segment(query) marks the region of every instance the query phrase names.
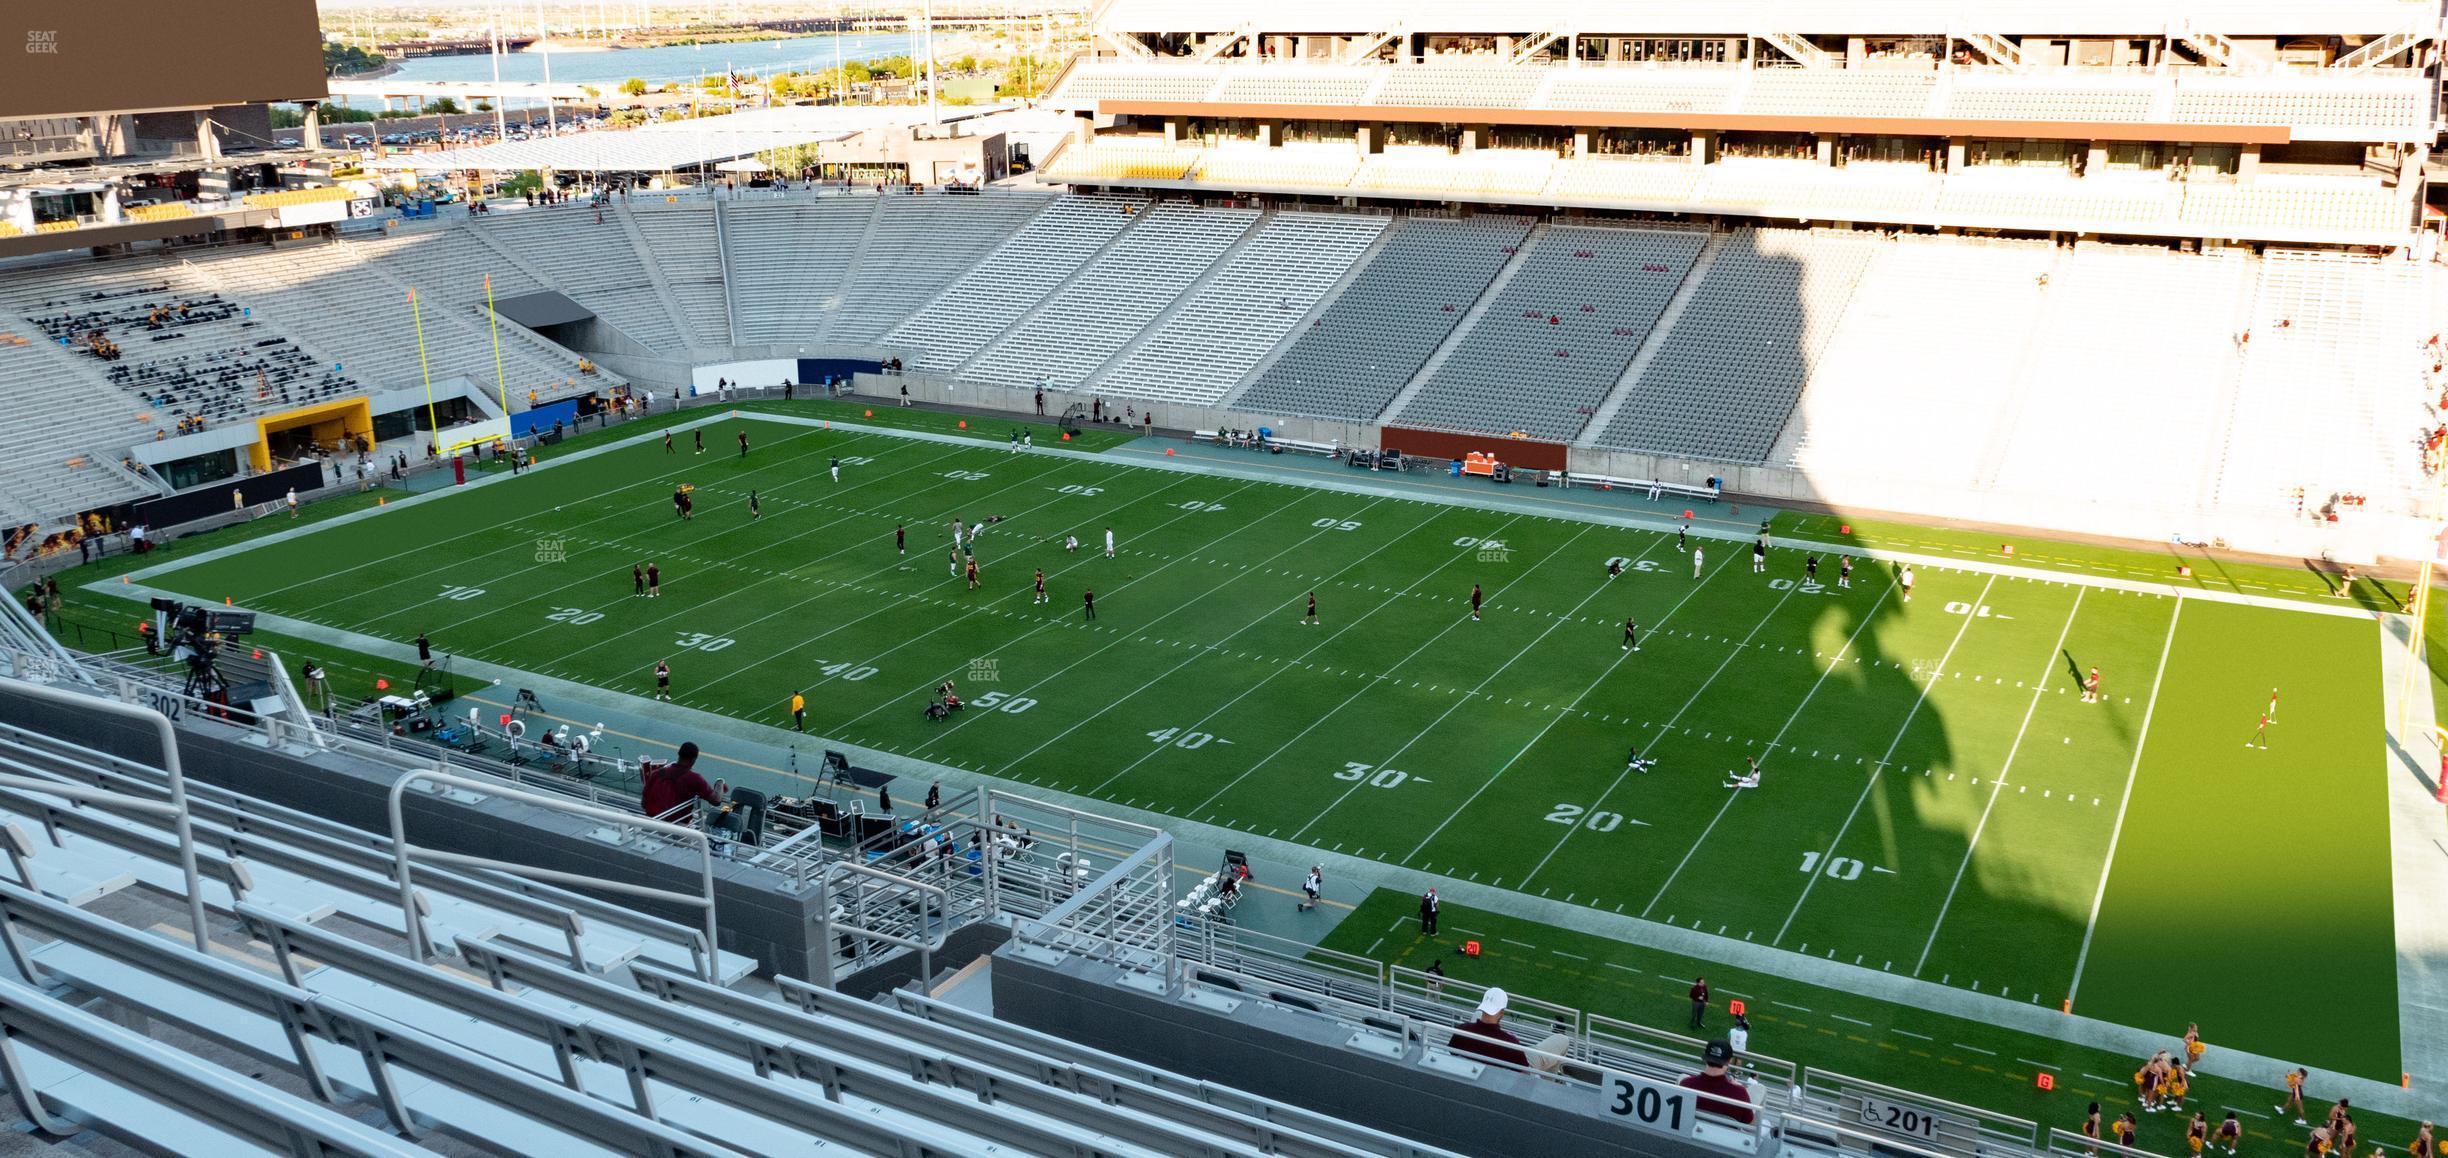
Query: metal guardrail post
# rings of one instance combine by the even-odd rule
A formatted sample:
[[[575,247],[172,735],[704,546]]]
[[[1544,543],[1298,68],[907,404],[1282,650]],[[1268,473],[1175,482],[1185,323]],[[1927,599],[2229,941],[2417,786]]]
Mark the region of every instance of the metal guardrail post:
[[[700,976],[710,983],[719,983],[719,947],[714,884],[714,861],[710,837],[697,830],[574,801],[511,788],[442,771],[411,770],[394,782],[387,797],[395,874],[410,958],[422,962],[431,956],[432,948],[417,911],[413,880],[413,862],[420,858],[440,864],[491,870],[545,882],[597,889],[694,907],[703,911],[704,954],[700,961]],[[701,855],[701,894],[689,894],[488,858],[413,846],[405,836],[404,795],[408,786],[421,781],[453,786],[695,843]]]

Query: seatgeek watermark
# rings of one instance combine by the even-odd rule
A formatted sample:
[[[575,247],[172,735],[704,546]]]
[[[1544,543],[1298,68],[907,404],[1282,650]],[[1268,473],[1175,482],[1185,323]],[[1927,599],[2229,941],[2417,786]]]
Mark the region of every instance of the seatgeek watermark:
[[[59,51],[59,35],[57,30],[30,30],[26,32],[25,50],[26,54],[47,55],[57,55]]]

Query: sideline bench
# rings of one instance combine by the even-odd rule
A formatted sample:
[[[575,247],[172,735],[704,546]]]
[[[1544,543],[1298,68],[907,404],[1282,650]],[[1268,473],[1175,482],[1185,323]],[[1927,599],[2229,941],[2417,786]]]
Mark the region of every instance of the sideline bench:
[[[1653,489],[1664,495],[1697,499],[1713,503],[1720,500],[1721,488],[1716,487],[1652,480],[1629,479],[1595,473],[1566,471],[1564,477],[1568,486],[1591,486],[1647,492]]]

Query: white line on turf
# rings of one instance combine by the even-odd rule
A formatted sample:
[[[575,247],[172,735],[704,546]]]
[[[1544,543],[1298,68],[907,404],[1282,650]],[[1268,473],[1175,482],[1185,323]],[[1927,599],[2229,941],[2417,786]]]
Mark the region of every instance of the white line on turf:
[[[1762,750],[1763,760],[1779,748],[1781,741],[1879,611],[1883,609],[1893,588],[1883,589],[1870,610],[1862,615],[1854,630]],[[1664,881],[1643,912],[1644,918],[1657,904],[1741,794],[1731,793]],[[1697,687],[1652,740],[1652,746],[1665,739],[1685,712],[1698,702],[1700,696],[1742,651],[1739,646]],[[1743,638],[1746,645],[1770,621],[1800,587],[1796,585],[1787,590]],[[1630,770],[1619,773],[1592,808],[1602,804],[1621,785]],[[1541,868],[1560,851],[1573,833],[1569,831],[1539,864]]]
[[[1005,764],[995,775],[1002,775],[1108,713],[1117,709],[1144,691],[1218,649],[1244,633],[1272,621],[1287,607],[1298,605],[1301,597],[1296,595],[1278,603],[1269,605],[1266,610],[1215,643],[1199,647],[1173,666],[1144,681],[1138,688],[1115,698],[1103,707],[1082,715],[1060,731]],[[1120,642],[1086,652],[1063,667],[1022,689],[1019,695],[1027,695],[1050,684],[1074,668],[1095,658]],[[1201,599],[1220,591],[1240,576],[1233,576],[1193,598],[1179,601],[1148,622],[1152,625],[1188,609]],[[1327,528],[1316,528],[1277,552],[1270,560],[1306,547],[1328,532]],[[1340,575],[1367,562],[1370,553],[1355,551],[1351,562],[1333,574]],[[1387,548],[1433,521],[1431,514],[1430,519],[1406,528],[1386,543]],[[1112,782],[1110,777],[1095,788],[1087,789],[1088,794],[1095,795]],[[1384,500],[1374,500],[1360,510],[1365,513]]]
[[[2060,1070],[2060,1066],[2038,1061],[2032,1059],[2016,1058],[2015,1060],[2019,1063],[2032,1066],[2038,1069],[2046,1070],[2054,1072]]]
[[[1457,818],[1466,813],[1485,791],[1510,770],[1542,739],[1603,684],[1628,659],[1629,651],[1622,651],[1607,664],[1604,670],[1568,704],[1566,715],[1550,715],[1543,725],[1509,758],[1478,785],[1454,811],[1436,825],[1405,857],[1417,856],[1428,844]],[[1607,584],[1603,582],[1571,610],[1576,613],[1608,588]],[[1671,617],[1675,610],[1679,610],[1708,580],[1693,585],[1666,616]],[[1665,541],[1661,535],[1634,560],[1645,560],[1650,552],[1663,545]],[[1529,651],[1526,646],[1521,653],[1488,676],[1490,681]],[[1560,619],[1557,624],[1552,624],[1535,639],[1530,646],[1534,647],[1565,620]],[[1526,889],[1529,883],[1529,876],[1525,874],[1521,886]],[[1708,578],[1712,580],[1719,571]],[[1445,718],[1440,716],[1438,722]]]
[[[1958,1042],[1952,1043],[1955,1047],[1987,1056],[1999,1056],[1994,1051]]]
[[[883,698],[874,706],[843,724],[846,728],[891,706],[906,703],[909,698],[929,691],[947,679],[953,678],[966,670],[965,666],[950,672],[941,672],[906,692]],[[884,651],[868,657],[870,663],[952,626],[966,618],[966,614],[950,617],[927,631],[914,634]],[[1142,575],[1109,588],[1109,594],[1125,590],[1168,569],[1180,558],[1174,556]],[[1001,645],[1013,647],[1057,626],[1064,618],[1057,615]],[[1139,534],[1143,538],[1192,516],[1198,512],[1184,511]],[[1249,522],[1240,524],[1216,537],[1216,542],[1257,525]],[[1082,566],[1094,565],[1096,557],[1091,555],[1059,571],[1064,573]],[[1250,484],[1225,494],[1228,499],[1240,495],[1256,484]],[[1143,499],[1166,493],[1168,488],[1152,492]]]
[[[1888,1032],[1925,1041],[1932,1041],[1935,1039],[1927,1035],[1897,1028],[1890,1028]]]
[[[632,639],[641,631],[684,615],[699,615],[713,602],[761,588],[775,579],[748,582],[718,593],[710,600],[683,599],[674,603],[674,610],[641,623],[627,625],[623,631],[562,653],[561,660],[604,646]],[[541,592],[523,593],[512,603],[453,622],[452,628],[462,631],[490,616],[533,606],[577,587],[609,584],[617,591],[619,577],[616,569],[600,572],[581,567],[584,574],[578,579]],[[741,557],[794,543],[875,512],[852,510],[801,531],[764,542]],[[845,491],[896,478],[942,460],[942,455],[856,482]],[[488,637],[486,646],[497,653],[512,643],[558,625],[550,621],[507,637]],[[828,560],[869,544],[863,540],[794,564],[801,567]],[[478,585],[490,588],[542,566],[555,565],[538,563],[504,576],[484,578]],[[633,535],[593,541],[592,546],[624,545],[640,536]],[[733,624],[724,629],[736,635],[743,628],[771,617],[772,613],[746,624]],[[407,609],[402,608],[358,626],[360,631]],[[911,493],[917,495],[952,483],[946,479]],[[889,566],[869,572],[865,579],[893,569]],[[716,535],[732,533],[746,528],[737,526]],[[593,602],[578,596],[571,599]],[[671,558],[667,552],[657,557]]]
[[[1371,606],[1356,617],[1336,628],[1312,647],[1278,666],[1258,681],[1210,711],[1188,726],[1188,730],[1198,730],[1240,701],[1270,683],[1275,676],[1289,669],[1289,663],[1300,663],[1307,668],[1306,657],[1331,644],[1378,611],[1394,605],[1401,597],[1425,583],[1431,578],[1468,556],[1458,552],[1445,562],[1422,572],[1408,585],[1398,591],[1389,593],[1390,597]],[[1094,787],[1086,790],[1088,794],[1095,795],[1140,766],[1166,750],[1162,747],[1157,747],[1128,763]],[[1518,516],[1499,525],[1496,531],[1482,538],[1500,538],[1518,521]],[[1441,512],[1434,512],[1428,520],[1405,532],[1406,535],[1433,524]]]
[[[1821,855],[1823,859],[1834,856],[1837,848],[1907,734],[1956,649],[1978,615],[1965,615],[1949,645],[1937,662],[1887,748],[1876,764],[1838,832]],[[1802,909],[1821,874],[1813,873],[1806,882],[1803,890],[1770,944],[1778,944]],[[1974,607],[1982,606],[1998,577],[1992,574],[1970,605]]]
[[[2044,659],[2044,667],[2039,679],[2035,681],[2026,710],[2004,761],[1992,782],[1989,797],[1968,840],[1966,849],[1913,970],[1913,975],[1917,977],[1926,963],[1967,870],[1975,855],[1987,823],[2001,795],[2034,715],[2082,604],[2087,588],[2077,588],[2074,602],[2057,638]]]
[[[1343,700],[1313,719],[1298,732],[1258,761],[1234,777],[1194,807],[1193,811],[1205,808],[1306,737],[1310,733],[1374,687],[1374,683],[1362,684]],[[1468,620],[1457,615],[1451,622],[1400,658],[1387,666],[1387,670],[1399,670]],[[1499,595],[1560,554],[1586,532],[1586,528],[1561,543],[1546,555],[1498,588]]]
[[[351,565],[339,570],[255,594],[257,598],[266,598],[299,588],[328,583],[345,574],[435,552],[460,541],[498,531],[533,513],[530,507],[504,502],[503,508],[508,512],[503,518],[440,540]],[[590,504],[606,503],[611,497],[639,487],[650,487],[659,490],[689,468],[658,472],[646,480],[601,491],[584,499]],[[576,525],[580,528],[615,519],[635,518],[634,509],[623,507]],[[404,578],[378,585],[375,590],[428,576],[429,572],[423,567],[408,567]],[[840,445],[847,447],[881,435],[854,435]],[[636,445],[646,445],[657,431],[651,431],[632,442]],[[769,464],[772,469],[798,461],[796,456]],[[761,473],[770,467],[761,463],[752,473]],[[801,436],[793,435],[780,440],[784,443]],[[324,604],[317,604],[307,610],[319,609]]]
[[[1840,1014],[1831,1013],[1830,1016],[1834,1019],[1869,1028],[1873,1023],[1864,1020]]]
[[[2069,1006],[2078,993],[2109,877],[2115,858],[2140,761],[2143,755],[2161,681],[2164,676],[2179,621],[2185,604],[2180,598],[2173,613],[2152,684],[2140,729],[2135,738],[2133,754],[2107,851],[2103,859],[2093,900],[2067,992]]]

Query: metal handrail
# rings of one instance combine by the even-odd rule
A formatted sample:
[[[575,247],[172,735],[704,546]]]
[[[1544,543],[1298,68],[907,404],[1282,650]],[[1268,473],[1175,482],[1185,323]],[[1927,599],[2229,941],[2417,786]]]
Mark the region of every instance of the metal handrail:
[[[711,982],[719,972],[712,842],[703,832],[594,806],[508,788],[438,770],[412,770],[394,781],[387,798],[396,885],[399,890],[409,957],[420,962],[431,959],[432,947],[418,910],[413,881],[413,863],[420,858],[440,864],[492,870],[530,879],[595,889],[698,908],[703,912],[702,947],[697,956],[700,974]],[[422,782],[465,788],[580,816],[630,826],[696,843],[701,854],[702,894],[691,894],[412,845],[405,834],[404,795],[409,784]]]
[[[179,846],[180,867],[187,891],[188,915],[196,952],[210,956],[211,948],[194,835],[175,729],[170,717],[164,711],[11,679],[13,692],[69,710],[90,711],[152,725],[162,748],[162,770],[167,779],[167,802],[143,800],[107,790],[72,788],[48,781],[14,776],[0,776],[0,785],[109,807],[169,815]],[[175,711],[182,701],[167,700]]]

